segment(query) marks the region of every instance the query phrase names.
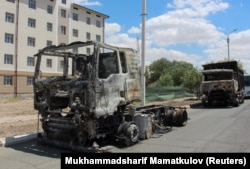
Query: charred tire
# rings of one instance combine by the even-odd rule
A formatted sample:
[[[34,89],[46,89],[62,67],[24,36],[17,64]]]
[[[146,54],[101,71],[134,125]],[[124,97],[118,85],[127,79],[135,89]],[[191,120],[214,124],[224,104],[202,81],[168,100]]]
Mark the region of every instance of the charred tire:
[[[85,146],[87,144],[88,138],[88,134],[85,132],[81,133],[83,132],[79,132],[77,138],[77,144],[83,146]]]
[[[120,138],[122,138],[126,146],[129,146],[134,144],[138,142],[139,138],[139,129],[137,125],[133,122],[126,122],[121,125],[120,126],[118,130],[118,134]]]
[[[174,110],[173,109],[169,109],[166,114],[165,123],[166,126],[170,126],[174,125],[173,122],[173,118]]]
[[[234,107],[238,107],[239,105],[239,100],[237,98],[233,104]]]
[[[177,110],[173,115],[173,123],[178,126],[184,126],[186,123],[188,119],[188,116],[186,110]]]
[[[203,107],[207,108],[208,107],[208,103],[207,103],[204,101],[202,101],[202,103]]]
[[[126,135],[128,143],[127,141],[127,143],[128,147],[130,145],[132,145],[138,142],[139,134],[139,129],[137,125],[132,123],[133,124],[130,124],[126,130],[125,136]]]

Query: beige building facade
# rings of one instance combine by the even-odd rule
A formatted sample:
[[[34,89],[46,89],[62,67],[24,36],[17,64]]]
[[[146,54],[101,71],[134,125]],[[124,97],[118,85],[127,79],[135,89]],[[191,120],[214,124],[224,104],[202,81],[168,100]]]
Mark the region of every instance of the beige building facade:
[[[54,45],[67,44],[76,41],[83,41],[94,40],[104,42],[104,37],[105,21],[109,16],[73,3],[69,0],[1,0],[0,11],[0,22],[1,26],[0,33],[0,96],[18,96],[33,93],[33,77],[36,59],[34,56],[39,50],[47,46]],[[54,60],[49,58],[43,64],[43,73],[55,73],[61,70],[60,60]],[[92,51],[86,51],[87,53]]]

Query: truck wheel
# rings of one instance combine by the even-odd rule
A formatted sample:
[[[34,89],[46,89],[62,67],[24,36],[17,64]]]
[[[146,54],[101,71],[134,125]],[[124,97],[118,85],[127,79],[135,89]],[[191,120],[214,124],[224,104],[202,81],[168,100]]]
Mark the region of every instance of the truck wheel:
[[[178,126],[184,126],[186,123],[188,119],[188,116],[186,110],[177,110],[173,115],[173,123]]]
[[[79,133],[77,139],[79,145],[85,146],[87,142],[88,138],[87,140],[88,136],[88,135],[85,131],[84,133]]]
[[[238,107],[239,105],[239,100],[237,99],[233,104],[234,107]]]
[[[206,108],[210,107],[210,102],[207,102],[203,101],[202,104],[204,108]]]
[[[203,107],[207,108],[208,106],[208,104],[203,102],[203,104],[202,102]]]
[[[124,144],[127,146],[133,145],[134,144],[138,142],[139,138],[139,129],[137,125],[133,122],[125,122],[119,126],[118,131],[118,138],[123,141],[120,142]]]
[[[132,123],[133,124],[130,124],[126,130],[127,143],[127,147],[128,146],[132,145],[138,142],[139,134],[139,129],[137,125]]]

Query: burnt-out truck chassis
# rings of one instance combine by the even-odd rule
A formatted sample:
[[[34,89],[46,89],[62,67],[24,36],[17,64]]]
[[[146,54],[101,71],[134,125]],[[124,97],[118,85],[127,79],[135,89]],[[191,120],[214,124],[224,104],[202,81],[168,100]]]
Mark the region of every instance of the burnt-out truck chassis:
[[[173,126],[184,126],[188,119],[186,108],[180,106],[179,108],[167,105],[153,105],[141,106],[138,104],[141,98],[140,91],[140,79],[135,50],[128,48],[115,47],[108,44],[92,41],[86,42],[74,42],[68,45],[52,46],[46,47],[42,49],[35,55],[36,59],[36,64],[34,76],[34,107],[38,112],[43,132],[38,134],[38,140],[41,142],[75,150],[84,151],[95,151],[100,150],[93,144],[108,141],[116,141],[128,146],[136,143],[140,140],[149,138],[159,129],[169,129]]]

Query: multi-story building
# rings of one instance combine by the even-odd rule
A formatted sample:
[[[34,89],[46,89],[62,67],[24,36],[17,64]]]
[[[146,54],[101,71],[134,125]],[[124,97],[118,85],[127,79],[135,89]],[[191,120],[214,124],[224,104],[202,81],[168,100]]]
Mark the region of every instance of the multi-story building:
[[[65,44],[77,41],[95,40],[104,42],[104,35],[105,21],[109,16],[73,3],[69,0],[1,0],[0,11],[0,22],[1,26],[0,33],[0,96],[5,95],[11,95],[18,96],[24,94],[33,94],[33,77],[36,58],[34,56],[38,51],[38,50],[47,46]],[[47,58],[44,68],[47,73],[52,73],[60,70],[60,61]]]

